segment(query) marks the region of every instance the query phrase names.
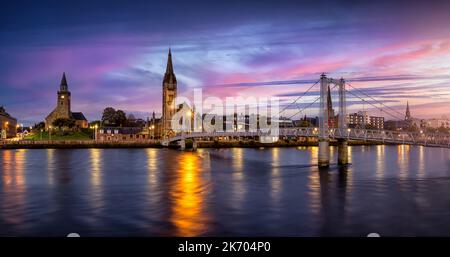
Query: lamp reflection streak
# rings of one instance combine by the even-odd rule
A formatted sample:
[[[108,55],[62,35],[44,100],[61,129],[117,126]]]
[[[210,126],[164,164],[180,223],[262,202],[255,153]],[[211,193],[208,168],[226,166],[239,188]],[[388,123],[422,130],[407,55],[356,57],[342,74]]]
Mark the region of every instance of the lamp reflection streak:
[[[175,182],[171,185],[170,194],[172,202],[172,214],[170,219],[172,224],[175,226],[175,235],[188,237],[201,235],[207,231],[209,217],[206,212],[205,195],[208,195],[209,188],[202,176],[203,170],[200,161],[200,157],[194,153],[189,153],[187,152],[180,155],[178,161],[179,165],[175,179]]]
[[[26,160],[26,156],[27,150],[7,150],[3,151],[2,162],[2,171],[3,169],[2,178],[2,194],[8,196],[3,198],[1,207],[2,211],[2,216],[6,223],[14,224],[20,228],[22,226],[26,209],[25,194],[26,196],[26,183],[24,171],[24,167]]]

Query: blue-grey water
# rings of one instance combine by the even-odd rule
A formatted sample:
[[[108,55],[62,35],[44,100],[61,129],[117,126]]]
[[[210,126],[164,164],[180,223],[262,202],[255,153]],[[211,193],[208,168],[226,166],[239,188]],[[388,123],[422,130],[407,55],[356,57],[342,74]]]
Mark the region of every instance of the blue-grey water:
[[[317,147],[246,149],[201,149],[196,152],[184,152],[168,149],[146,149],[0,150],[0,236],[64,236],[72,232],[86,236],[364,236],[373,231],[385,236],[450,236],[450,150],[446,149],[404,146],[350,146],[350,166],[345,169],[336,166],[337,148],[332,148],[333,163],[328,170],[317,170]]]

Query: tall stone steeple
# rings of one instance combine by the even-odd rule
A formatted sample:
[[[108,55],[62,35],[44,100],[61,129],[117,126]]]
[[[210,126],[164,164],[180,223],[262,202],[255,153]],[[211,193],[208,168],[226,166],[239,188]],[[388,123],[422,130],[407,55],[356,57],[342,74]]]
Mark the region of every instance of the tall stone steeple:
[[[405,120],[411,120],[410,108],[409,107],[409,103],[407,100],[407,105],[405,115]]]
[[[332,128],[334,127],[334,111],[332,106],[332,102],[330,86],[328,84],[327,101],[328,119],[329,127]]]
[[[176,111],[175,100],[177,93],[177,82],[173,67],[171,49],[169,48],[166,70],[163,81],[163,99],[162,104],[163,102],[162,111],[162,134],[163,138],[167,138],[171,133],[172,130],[171,127],[172,118]]]
[[[60,91],[68,91],[68,87],[66,78],[65,73],[64,71],[63,73],[60,85]]]
[[[332,110],[332,101],[330,87],[328,84],[327,100],[327,107],[329,111]]]
[[[68,85],[65,73],[63,73],[60,84],[60,88],[57,92],[57,101],[55,109],[46,117],[45,122],[46,129],[47,129],[51,126],[53,121],[59,118],[69,119],[72,118],[71,105],[71,94],[69,90],[68,89]]]

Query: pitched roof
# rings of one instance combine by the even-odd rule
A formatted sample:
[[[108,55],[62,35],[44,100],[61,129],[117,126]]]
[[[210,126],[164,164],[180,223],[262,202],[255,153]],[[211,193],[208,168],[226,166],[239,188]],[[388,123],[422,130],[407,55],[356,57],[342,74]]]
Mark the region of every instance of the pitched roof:
[[[6,113],[6,108],[5,110],[4,106],[0,106],[0,115],[6,117],[13,119],[16,119],[14,118],[7,112]]]
[[[67,82],[65,74],[65,72],[63,72],[63,73],[60,85],[66,85],[67,87]]]
[[[60,87],[60,91],[68,91],[68,86],[65,74],[65,73],[64,71],[61,79]]]
[[[164,77],[164,79],[163,83],[177,84],[175,83],[177,83],[175,74],[174,73],[172,61],[171,49],[169,48],[168,58],[166,70]]]
[[[72,112],[71,115],[73,119],[78,120],[84,120],[88,121],[87,120],[82,112]]]

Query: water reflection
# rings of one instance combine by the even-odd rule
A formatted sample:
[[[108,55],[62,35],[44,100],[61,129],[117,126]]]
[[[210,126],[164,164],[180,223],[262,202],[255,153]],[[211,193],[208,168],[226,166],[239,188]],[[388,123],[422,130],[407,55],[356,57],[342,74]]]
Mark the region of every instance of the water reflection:
[[[382,178],[386,169],[385,166],[385,146],[383,145],[377,145],[376,148],[376,169],[376,173],[375,174],[378,179]]]
[[[398,158],[398,167],[399,165],[400,178],[406,178],[408,174],[409,162],[409,154],[410,146],[408,145],[398,145],[397,148],[398,154],[397,152]]]
[[[149,184],[151,188],[155,187],[157,184],[157,173],[156,175],[158,168],[158,150],[156,149],[148,149],[146,150],[147,154],[147,162]]]
[[[280,161],[280,149],[278,148],[272,148],[271,153],[272,151],[272,168],[270,180],[271,189],[270,194],[271,192],[271,197],[276,204],[279,201],[282,188],[281,174],[280,167],[282,164]]]
[[[418,167],[418,176],[419,178],[423,178],[425,175],[425,147],[423,146],[419,146],[419,150]]]
[[[91,192],[88,200],[91,204],[93,213],[97,215],[101,213],[103,209],[104,204],[104,200],[102,184],[102,174],[103,170],[102,163],[102,149],[89,149],[90,156],[89,160],[90,166],[90,181],[91,187],[90,185]]]
[[[48,184],[53,185],[54,183],[55,177],[54,172],[56,171],[55,164],[55,158],[54,154],[56,150],[57,149],[47,149],[46,152],[47,161],[46,159],[47,171]]]
[[[316,170],[314,171],[309,172],[308,177],[308,185],[309,207],[310,211],[317,216],[320,212],[321,204],[321,189],[319,172]]]
[[[232,195],[233,201],[231,201],[231,205],[236,209],[241,208],[244,199],[247,192],[245,185],[245,179],[246,181],[244,170],[244,160],[245,156],[244,153],[244,149],[240,148],[231,148],[232,158],[232,171],[231,169],[233,181],[232,186]]]
[[[93,187],[97,187],[101,185],[101,175],[102,171],[101,166],[101,149],[90,149],[90,153],[91,173],[91,183]]]
[[[207,228],[208,217],[205,210],[206,206],[205,201],[205,195],[207,195],[209,190],[207,185],[203,178],[202,170],[199,156],[194,153],[184,152],[179,158],[178,162],[179,164],[175,180],[172,184],[170,191],[172,202],[172,214],[170,219],[175,227],[175,236],[197,236],[205,232]]]
[[[20,229],[24,226],[23,222],[27,206],[26,205],[26,183],[24,167],[26,160],[26,156],[27,150],[3,150],[2,167],[2,195],[9,196],[1,199],[2,218],[6,223],[13,224]]]
[[[192,236],[223,235],[259,236],[264,235],[344,235],[359,236],[375,231],[385,235],[450,235],[450,225],[446,219],[450,215],[448,189],[450,150],[434,147],[382,146],[349,147],[352,164],[346,167],[338,167],[334,161],[329,168],[319,171],[317,167],[317,147],[248,149],[201,149],[197,153],[176,151],[165,149],[107,149],[49,150],[0,150],[0,235],[60,235],[62,231],[82,231],[86,235]],[[331,152],[335,161],[338,154],[336,150]]]

